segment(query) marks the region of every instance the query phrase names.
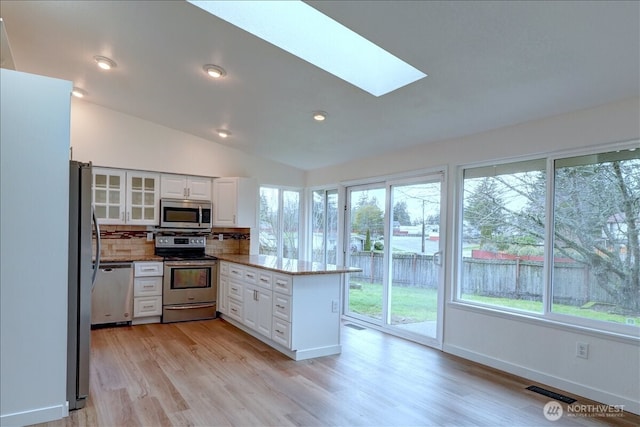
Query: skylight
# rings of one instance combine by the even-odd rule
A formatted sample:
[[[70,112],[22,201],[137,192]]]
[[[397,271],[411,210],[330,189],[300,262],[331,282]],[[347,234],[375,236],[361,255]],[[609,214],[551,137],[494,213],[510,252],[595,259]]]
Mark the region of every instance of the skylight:
[[[338,77],[375,96],[381,96],[425,77],[425,74],[305,3],[300,1],[208,1],[186,0],[194,5],[312,64]]]

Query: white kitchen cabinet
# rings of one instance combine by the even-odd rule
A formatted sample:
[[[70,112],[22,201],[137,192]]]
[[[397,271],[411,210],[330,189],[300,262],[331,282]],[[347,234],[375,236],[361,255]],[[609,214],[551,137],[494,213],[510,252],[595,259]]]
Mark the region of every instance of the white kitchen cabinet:
[[[161,197],[165,198],[203,200],[211,201],[212,195],[212,178],[194,176],[165,174],[161,174]]]
[[[243,324],[269,338],[271,338],[272,316],[272,299],[273,291],[254,285],[244,285],[243,312]]]
[[[287,274],[283,272],[225,261],[221,261],[221,283],[228,283],[226,298],[227,313],[221,312],[221,317],[248,333],[277,349],[295,360],[300,360],[340,353],[340,316],[338,312],[340,298],[341,274]]]
[[[219,267],[219,281],[217,301],[217,309],[219,313],[226,314],[228,313],[228,298],[229,276],[229,264],[225,262],[220,262]]]
[[[131,171],[127,171],[126,175],[127,181],[126,192],[127,196],[126,201],[126,223],[133,225],[157,225],[159,222],[159,174],[154,173]]]
[[[153,173],[103,168],[95,167],[93,171],[93,200],[96,216],[101,224],[157,225],[159,214],[158,210],[159,180],[159,174]]]
[[[93,184],[92,188],[93,194],[93,202],[96,216],[101,224],[125,224],[125,209],[126,197],[125,193],[126,183],[126,171],[122,170],[113,169],[93,168]]]
[[[257,223],[257,208],[256,210],[258,194],[256,179],[240,177],[231,177],[229,178],[217,178],[213,180],[213,226],[224,227],[240,227],[255,228]]]
[[[152,323],[157,323],[161,322],[162,308],[163,262],[134,262],[134,305],[132,325]]]

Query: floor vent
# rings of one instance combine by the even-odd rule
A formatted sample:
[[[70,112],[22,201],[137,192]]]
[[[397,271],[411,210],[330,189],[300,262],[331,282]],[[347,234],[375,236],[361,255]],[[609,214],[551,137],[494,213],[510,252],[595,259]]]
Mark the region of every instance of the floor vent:
[[[576,399],[571,398],[542,388],[535,386],[530,386],[526,389],[535,392],[556,400],[569,404],[576,402]]]
[[[366,328],[353,324],[348,323],[344,325],[350,328],[358,330],[362,330],[366,329]]]

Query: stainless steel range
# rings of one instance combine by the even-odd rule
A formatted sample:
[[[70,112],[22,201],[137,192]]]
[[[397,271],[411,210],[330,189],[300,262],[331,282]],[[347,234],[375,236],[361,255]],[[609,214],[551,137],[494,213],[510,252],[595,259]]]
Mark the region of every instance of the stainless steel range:
[[[162,322],[165,323],[216,318],[217,279],[217,258],[205,254],[206,240],[205,236],[169,235],[157,235],[155,242],[155,254],[164,257],[163,300],[163,309]]]

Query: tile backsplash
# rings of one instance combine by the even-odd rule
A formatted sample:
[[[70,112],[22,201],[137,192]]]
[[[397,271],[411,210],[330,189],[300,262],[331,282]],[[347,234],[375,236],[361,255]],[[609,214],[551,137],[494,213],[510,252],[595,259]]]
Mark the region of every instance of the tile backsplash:
[[[100,229],[101,241],[101,259],[118,259],[141,260],[154,255],[154,240],[147,241],[147,226],[110,225],[101,225]],[[207,239],[206,252],[213,255],[220,254],[249,254],[250,248],[250,228],[213,228],[211,232],[206,235]],[[220,233],[224,239],[219,240]],[[93,243],[95,253],[95,237]]]

